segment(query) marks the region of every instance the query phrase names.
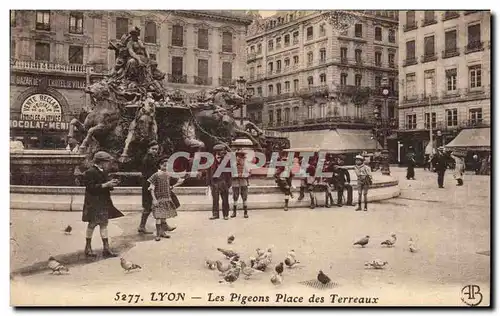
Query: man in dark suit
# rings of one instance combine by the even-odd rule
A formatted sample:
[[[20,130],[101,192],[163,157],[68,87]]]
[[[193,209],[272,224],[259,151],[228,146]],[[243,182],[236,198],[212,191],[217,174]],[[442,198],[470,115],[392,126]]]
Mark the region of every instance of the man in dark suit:
[[[152,211],[152,198],[149,189],[150,184],[147,180],[159,170],[158,155],[159,147],[157,141],[153,141],[149,143],[149,147],[147,152],[142,161],[141,169],[142,177],[142,201],[143,211],[140,224],[138,228],[138,233],[143,234],[151,234],[154,232],[147,231],[145,225],[146,227],[147,220]]]
[[[343,166],[343,160],[339,159],[337,164],[333,166],[334,180],[335,187],[337,191],[337,206],[340,207],[342,206],[343,195],[345,188],[347,191],[347,201],[346,205],[354,206],[353,201],[352,203],[353,197],[353,189],[350,183],[350,175],[347,169],[340,167]]]
[[[432,159],[432,164],[436,171],[438,175],[438,179],[437,180],[439,188],[444,188],[444,175],[447,168],[447,163],[448,165],[449,158],[444,152],[444,147],[440,146],[437,153]]]
[[[88,223],[86,234],[86,238],[85,255],[89,257],[95,257],[91,247],[91,241],[95,227],[99,225],[100,229],[100,233],[103,243],[103,257],[116,257],[117,255],[111,251],[109,246],[107,226],[108,220],[124,216],[119,210],[115,208],[110,196],[110,191],[119,184],[119,180],[115,179],[109,180],[107,171],[110,170],[111,162],[114,158],[109,154],[103,151],[100,151],[94,154],[94,165],[87,170],[84,174],[83,179],[85,186],[85,195],[82,218],[82,221]]]
[[[208,219],[212,220],[219,219],[219,195],[222,200],[222,211],[224,220],[229,220],[229,190],[232,184],[232,176],[231,172],[222,172],[220,175],[216,174],[217,170],[221,164],[225,155],[227,154],[226,147],[222,144],[215,145],[213,150],[215,158],[214,162],[208,170],[207,178],[208,184],[210,187],[213,201],[212,216]],[[230,166],[228,161],[228,165],[220,167],[221,168]]]

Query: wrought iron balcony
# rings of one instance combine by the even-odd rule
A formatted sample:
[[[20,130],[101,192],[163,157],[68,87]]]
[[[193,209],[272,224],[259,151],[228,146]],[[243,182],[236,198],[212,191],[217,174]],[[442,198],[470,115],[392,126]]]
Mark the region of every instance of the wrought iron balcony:
[[[417,59],[415,57],[411,57],[406,59],[405,58],[403,66],[406,67],[406,66],[415,65],[417,64]]]
[[[168,82],[173,83],[187,83],[187,75],[173,74],[168,74]]]
[[[340,63],[343,64],[348,64],[348,58],[344,57],[341,57]]]
[[[29,60],[25,60],[11,59],[11,70],[20,70],[40,72],[59,72],[77,74],[84,74],[88,71],[93,72],[93,67],[87,65],[79,64],[66,64],[54,63],[45,61]]]
[[[227,87],[228,86],[234,85],[235,81],[235,80],[228,78],[219,78],[219,85]]]
[[[424,27],[430,25],[436,24],[437,22],[437,21],[434,16],[432,19],[423,19],[421,22],[421,26]]]
[[[430,52],[432,53],[428,53],[422,56],[421,57],[421,62],[424,63],[434,61],[436,61],[438,58],[437,54],[434,52]]]
[[[465,46],[465,53],[467,54],[479,51],[481,51],[484,49],[483,46],[483,42],[481,41],[471,41],[473,42],[469,42],[467,46]]]
[[[233,52],[232,45],[222,45],[222,52],[228,53],[232,53]]]
[[[204,77],[194,76],[194,83],[197,85],[212,85],[212,77]]]
[[[416,22],[411,22],[413,23],[405,24],[403,28],[403,29],[405,32],[417,29],[417,27],[418,27]]]
[[[457,18],[461,15],[460,14],[458,11],[447,11],[443,14],[443,18],[442,20],[444,21],[452,19]]]
[[[460,50],[456,47],[454,48],[449,48],[443,51],[442,52],[442,57],[443,59],[448,58],[455,57],[460,55]]]
[[[388,66],[389,64],[389,68],[395,68],[393,69],[397,68],[396,64],[393,62],[389,62]]]

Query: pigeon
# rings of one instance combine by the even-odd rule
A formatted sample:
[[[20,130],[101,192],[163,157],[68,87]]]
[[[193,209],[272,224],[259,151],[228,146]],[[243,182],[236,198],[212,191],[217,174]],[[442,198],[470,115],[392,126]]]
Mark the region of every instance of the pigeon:
[[[364,249],[364,246],[368,244],[370,236],[367,235],[367,236],[359,240],[352,245],[359,245],[363,247]]]
[[[284,266],[283,262],[280,262],[279,264],[275,266],[275,270],[278,275],[282,275],[282,274],[284,270]]]
[[[270,279],[271,283],[277,286],[277,285],[281,285],[283,281],[283,277],[281,275],[277,274],[273,274]]]
[[[245,262],[241,262],[240,264],[241,270],[241,274],[242,272],[245,276],[245,279],[249,279],[254,273],[262,273],[262,271],[258,270],[252,268],[247,266]]]
[[[384,261],[377,259],[374,260],[370,262],[366,262],[365,265],[365,267],[370,267],[376,269],[382,269],[389,263],[386,261]]]
[[[241,269],[239,268],[241,267],[237,267],[234,269],[232,269],[228,271],[224,275],[224,281],[225,281],[231,284],[236,281],[239,277]]]
[[[124,258],[120,258],[121,267],[127,272],[138,269],[142,269],[142,267],[136,264],[126,260]]]
[[[48,267],[52,270],[51,274],[53,274],[56,272],[58,272],[58,274],[62,274],[63,270],[65,272],[69,272],[69,269],[56,260],[55,258],[51,256],[48,260]]]
[[[264,251],[259,248],[256,249],[257,255],[257,257],[255,258],[259,259],[264,256],[265,252],[266,251]]]
[[[289,268],[291,268],[297,264],[297,263],[301,263],[297,260],[296,259],[294,250],[292,250],[288,252],[287,256],[284,261],[285,265]]]
[[[208,260],[208,258],[205,262],[206,266],[211,270],[215,270],[216,268],[216,262],[211,260]]]
[[[388,247],[393,247],[395,244],[397,240],[396,235],[397,234],[391,234],[391,240],[388,239],[382,242],[381,241],[381,245],[384,245]]]
[[[224,266],[221,261],[217,260],[216,263],[216,267],[218,271],[222,274],[230,270],[231,269],[231,265]]]
[[[68,235],[71,234],[72,230],[72,228],[69,224],[65,229],[64,232],[66,232],[64,233]]]
[[[238,256],[239,255],[235,252],[231,250],[227,250],[222,248],[217,248],[218,252],[219,251],[226,256],[227,259],[230,259],[236,256]]]
[[[412,238],[410,238],[408,242],[408,245],[410,252],[414,253],[418,251],[417,250],[414,242]]]
[[[317,280],[321,283],[325,285],[331,282],[330,278],[320,270],[317,276]]]
[[[234,235],[232,235],[228,237],[227,242],[228,244],[232,244],[233,243],[235,239]]]

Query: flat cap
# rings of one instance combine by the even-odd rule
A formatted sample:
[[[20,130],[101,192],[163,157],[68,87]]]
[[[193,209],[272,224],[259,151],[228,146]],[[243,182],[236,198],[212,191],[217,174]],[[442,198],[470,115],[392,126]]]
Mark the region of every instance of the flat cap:
[[[222,151],[226,149],[226,146],[222,144],[218,144],[214,146],[213,149],[215,151]]]
[[[110,161],[114,159],[115,158],[108,153],[104,151],[99,151],[95,153],[94,157],[94,161]]]
[[[364,160],[364,157],[360,155],[356,155],[355,158],[355,160],[360,159],[360,160]]]

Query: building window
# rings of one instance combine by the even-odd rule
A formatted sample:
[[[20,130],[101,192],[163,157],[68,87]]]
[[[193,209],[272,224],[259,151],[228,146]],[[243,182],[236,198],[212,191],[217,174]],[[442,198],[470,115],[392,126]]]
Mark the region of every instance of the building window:
[[[291,59],[287,58],[284,60],[284,64],[285,68],[288,68],[290,65],[290,60]]]
[[[209,49],[208,40],[208,29],[199,29],[198,32],[198,48],[200,49],[207,50]],[[255,46],[253,46],[251,46],[251,51],[253,54]]]
[[[382,65],[382,52],[378,51],[376,52],[375,53],[375,64],[377,67],[381,67]]]
[[[388,63],[390,68],[395,68],[395,54],[393,53],[389,53],[388,56]]]
[[[293,42],[294,46],[296,44],[298,44],[299,40],[299,32],[297,31],[293,33]]]
[[[356,49],[355,52],[355,60],[357,64],[358,62],[358,64],[362,63],[362,50],[360,49]]]
[[[480,65],[477,65],[469,67],[470,84],[470,88],[472,89],[481,87],[481,67]]]
[[[276,71],[279,72],[281,71],[281,60],[277,60],[279,61],[276,61]]]
[[[289,46],[290,44],[290,35],[288,34],[287,33],[284,37],[284,44],[285,46]]]
[[[69,55],[68,59],[70,64],[83,64],[83,47],[81,46],[69,46]]]
[[[223,81],[227,82],[231,82],[233,77],[232,74],[232,63],[230,62],[223,62],[222,65],[222,77]]]
[[[15,27],[17,25],[16,16],[16,11],[14,10],[10,10],[10,25],[11,27]]]
[[[378,76],[376,76],[375,79],[375,88],[379,88],[381,87],[381,83],[382,77]]]
[[[321,75],[320,73],[320,81],[321,85],[326,85],[326,74],[322,73]]]
[[[273,62],[269,62],[268,65],[268,74],[272,74],[273,72]]]
[[[481,124],[482,122],[482,109],[480,108],[475,108],[473,109],[469,109],[469,120],[470,124],[474,125]]]
[[[326,35],[325,25],[323,24],[321,24],[320,27],[319,32],[319,36],[322,37]]]
[[[262,44],[258,44],[257,47],[257,54],[261,54],[262,52]]]
[[[309,76],[307,80],[308,82],[308,86],[310,87],[314,85],[314,81],[312,76]]]
[[[40,42],[35,44],[35,60],[44,61],[50,61],[50,44],[48,43],[40,43]]]
[[[70,13],[69,22],[69,32],[71,33],[78,34],[82,34],[83,32],[83,13],[81,12],[72,12]]]
[[[312,65],[313,61],[313,52],[308,52],[307,57],[308,58],[307,63],[308,66]]]
[[[277,37],[279,38],[276,38],[276,49],[280,49],[281,47],[281,37]]]
[[[259,65],[257,67],[257,75],[261,75],[262,73],[262,67],[263,66]]]
[[[375,40],[378,41],[382,41],[382,28],[380,27],[376,27],[375,30]]]
[[[255,53],[255,47],[253,44],[250,48],[250,52],[251,54]],[[199,44],[200,42],[200,35],[199,35],[198,36],[198,42]],[[206,34],[207,36],[207,41],[208,39],[208,29]],[[198,49],[199,47],[200,49],[199,45],[198,43]],[[198,32],[198,35],[199,33],[200,29]]]
[[[294,86],[294,90],[296,93],[299,89],[299,81],[300,80],[296,79],[293,81]]]
[[[395,86],[395,79],[393,78],[389,78],[388,81],[389,90],[392,92],[395,92],[396,91]]]
[[[291,122],[290,121],[290,108],[285,108],[284,113],[284,121],[287,123]]]
[[[470,50],[481,48],[481,37],[480,24],[475,24],[473,25],[469,25],[468,28],[468,40],[467,49]]]
[[[406,115],[406,123],[407,129],[415,129],[417,128],[416,115],[417,114],[409,114],[411,115]]]
[[[433,57],[435,54],[435,45],[434,36],[429,36],[424,38],[424,56],[427,57]]]
[[[314,119],[314,107],[313,105],[309,105],[308,108],[308,119]]]
[[[233,34],[230,32],[225,31],[222,35],[223,39],[222,48],[222,52],[226,52],[231,53],[233,52]]]
[[[424,95],[427,97],[431,97],[437,95],[434,93],[435,89],[435,71],[433,70],[428,70],[424,71]]]
[[[204,59],[198,59],[198,76],[202,81],[208,79],[208,60]]]
[[[269,123],[272,125],[274,122],[274,111],[272,110],[270,110],[268,111]]]
[[[457,109],[447,109],[446,112],[446,118],[447,126],[449,127],[458,126],[458,113]]]
[[[299,56],[295,56],[293,57],[294,63],[295,65],[299,63]]]
[[[46,10],[37,10],[36,13],[36,29],[39,30],[50,31],[50,11]]]
[[[388,41],[391,43],[395,43],[396,41],[396,35],[395,35],[396,33],[394,29],[389,29],[388,37]]]
[[[281,83],[277,83],[276,86],[276,94],[279,95],[282,93],[282,88],[281,90],[282,86],[281,88]]]
[[[396,117],[395,105],[394,102],[390,102],[388,108],[388,116],[391,120],[392,119]]]
[[[454,69],[450,69],[446,70],[447,92],[448,91],[456,91],[457,89],[457,70],[455,67]]]
[[[341,86],[345,86],[347,85],[347,81],[348,75],[347,73],[341,73],[340,80],[340,84]]]
[[[268,85],[268,94],[269,96],[273,95],[273,85]]]
[[[313,38],[313,27],[311,26],[309,27],[308,27],[306,32],[307,36],[307,40],[312,40]]]
[[[413,60],[415,60],[415,40],[411,40],[406,42],[406,58],[408,61]]]
[[[145,34],[144,41],[147,43],[156,43],[157,39],[157,33],[156,35],[157,30],[156,27],[156,23],[151,21],[147,21],[145,25]]]
[[[176,56],[172,57],[172,73],[173,77],[176,77],[183,76],[183,57],[179,57]]]
[[[260,87],[257,87],[257,94],[258,96],[262,96],[263,94],[262,87],[258,86]]]
[[[425,129],[430,129],[430,125],[431,115],[430,115],[431,113],[425,113]],[[436,129],[437,128],[437,124],[436,113],[432,111],[432,129]]]
[[[325,48],[321,48],[320,51],[320,61],[321,63],[325,63],[326,61],[326,50]]]
[[[363,25],[361,24],[355,24],[355,37],[359,37],[360,38],[362,37],[363,29]]]
[[[274,49],[274,42],[273,40],[269,40],[268,43],[268,50],[271,51]]]
[[[406,14],[406,26],[408,27],[412,27],[416,25],[415,16],[415,11],[407,11]]]
[[[184,29],[182,25],[173,25],[172,30],[172,38],[171,42],[172,46],[183,47],[184,31]]]
[[[16,42],[15,40],[11,40],[11,44],[10,49],[11,47],[10,54],[10,58],[13,59],[16,57]]]
[[[341,47],[341,51],[340,49],[341,55],[341,63],[347,63],[347,47]]]
[[[116,31],[115,36],[116,34],[116,39],[121,39],[123,35],[128,34],[129,30],[128,31],[129,26],[129,22],[127,18],[116,17]]]
[[[321,118],[325,118],[327,115],[327,105],[324,103],[323,103],[319,105],[320,112],[320,116]]]
[[[457,32],[456,30],[453,30],[445,32],[445,55],[448,56],[451,54],[454,54],[457,50]]]
[[[290,81],[285,81],[285,92],[288,92],[286,93],[290,92]]]
[[[408,99],[414,99],[416,96],[416,75],[415,73],[411,73],[406,75],[406,95]]]
[[[355,77],[355,85],[358,87],[360,87],[362,82],[362,75],[358,74],[356,74]]]
[[[294,122],[298,121],[299,107],[294,107],[293,110],[293,120]]]

